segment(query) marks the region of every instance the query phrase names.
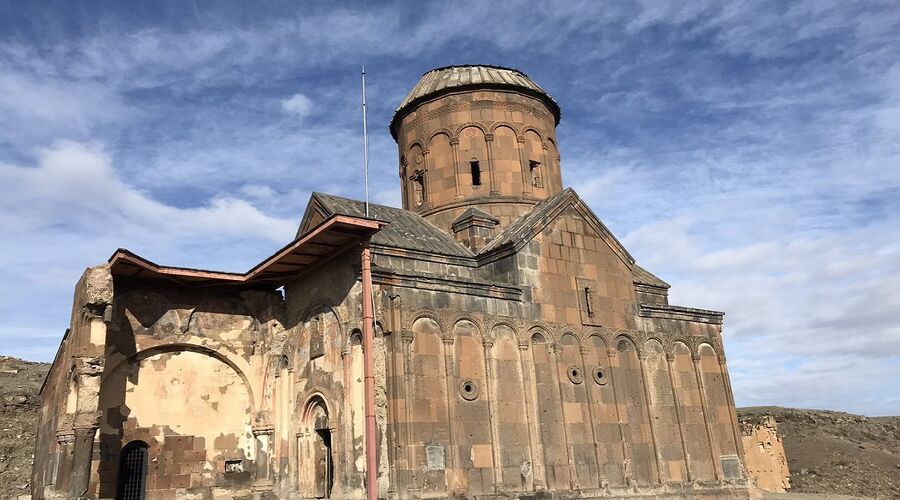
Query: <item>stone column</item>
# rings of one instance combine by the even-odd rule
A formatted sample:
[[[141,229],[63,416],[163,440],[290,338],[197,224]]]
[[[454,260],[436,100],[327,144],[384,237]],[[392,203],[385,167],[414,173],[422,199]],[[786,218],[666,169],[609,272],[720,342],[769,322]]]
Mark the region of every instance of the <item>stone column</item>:
[[[252,488],[254,492],[265,494],[273,491],[272,465],[272,437],[274,433],[274,428],[271,414],[267,411],[259,411],[253,420],[252,432],[255,438],[256,457],[255,464],[255,479]]]
[[[455,195],[457,199],[462,198],[461,187],[462,177],[463,173],[459,159],[459,138],[452,138],[450,141],[452,152],[452,159],[454,166],[454,170],[455,174],[454,178],[455,190]]]
[[[404,371],[403,384],[405,404],[404,403],[405,421],[405,443],[407,454],[407,460],[408,482],[407,490],[417,490],[417,469],[415,454],[415,447],[413,441],[410,404],[413,391],[414,378],[412,373],[411,358],[411,345],[414,338],[411,331],[404,330],[402,334],[404,365]]]
[[[552,164],[550,160],[549,149],[545,142],[542,145],[542,151],[544,170],[544,174],[546,178],[544,185],[544,187],[548,192],[552,192],[552,186],[550,186],[550,173],[554,170],[551,168]]]
[[[637,351],[641,372],[642,384],[647,412],[648,425],[650,430],[651,438],[651,443],[656,460],[656,471],[657,483],[663,483],[662,464],[662,458],[659,451],[658,442],[656,434],[655,426],[653,422],[653,408],[651,396],[649,390],[649,379],[646,368],[646,352],[642,349]]]
[[[560,381],[559,372],[560,368],[559,363],[559,352],[563,349],[557,345],[550,346],[551,371],[554,383],[558,390],[558,399],[560,410],[562,429],[563,427],[563,443],[567,456],[568,466],[570,477],[570,488],[578,490],[580,487],[578,483],[577,471],[575,467],[573,452],[569,443],[568,430],[563,404],[562,389]]]
[[[408,171],[408,161],[404,156],[399,166],[399,175],[401,182],[401,196],[403,201],[402,205],[410,207],[414,206],[410,197],[408,184],[409,180]]]
[[[73,460],[73,451],[75,439],[75,434],[72,422],[74,415],[68,414],[63,417],[63,421],[57,431],[56,436],[59,447],[57,466],[54,489],[59,492],[64,492],[69,491]]]
[[[675,370],[674,366],[675,356],[674,352],[668,352],[666,355],[670,384],[672,389],[673,399],[676,410],[676,417],[679,428],[679,434],[681,442],[688,483],[693,481],[693,473],[691,468],[687,446],[684,424],[683,405],[676,384],[676,379],[674,374]]]
[[[626,438],[624,430],[622,413],[618,399],[618,391],[615,384],[615,373],[618,368],[617,349],[614,347],[607,347],[608,362],[610,367],[609,374],[610,380],[609,384],[613,393],[614,403],[620,436],[623,460],[623,478],[627,486],[631,484],[633,480],[631,476],[631,467],[628,466],[630,460]]]
[[[430,185],[429,164],[430,151],[426,148],[422,150],[423,158],[423,189],[424,207],[427,209],[433,206],[432,200],[434,191]]]
[[[87,495],[89,487],[91,474],[95,436],[99,426],[100,413],[99,408],[100,377],[104,367],[104,359],[99,357],[78,357],[74,360],[78,387],[77,396],[76,411],[73,424],[74,436],[71,481],[71,489],[70,493],[72,498],[82,498]]]
[[[721,465],[715,451],[715,447],[713,439],[711,427],[708,414],[709,410],[705,393],[705,387],[700,367],[701,356],[697,353],[692,353],[692,359],[700,397],[701,401],[701,407],[710,449],[710,453],[716,481],[722,480]]]
[[[724,354],[720,354],[718,358],[720,371],[723,378],[723,382],[729,408],[729,416],[731,423],[732,431],[735,442],[735,447],[736,453],[743,465],[744,459],[744,453],[742,440],[736,416],[736,410],[729,376],[726,364],[726,359]]]
[[[526,363],[526,357],[530,357],[529,350],[530,342],[522,341],[518,343],[520,365],[523,376],[523,393],[526,410],[526,416],[529,434],[529,443],[532,463],[533,487],[535,491],[545,490],[546,481],[545,462],[541,438],[538,429],[539,421],[534,394],[536,390],[532,375],[533,367],[531,363]]]
[[[459,470],[456,464],[457,454],[457,444],[455,428],[456,420],[456,395],[455,384],[456,376],[454,372],[455,363],[454,360],[454,337],[450,336],[442,339],[444,359],[445,375],[446,398],[448,425],[449,446],[446,469],[448,493],[454,493],[459,488],[458,479]]]
[[[489,179],[490,185],[490,189],[489,196],[495,196],[499,195],[495,181],[495,167],[493,159],[492,145],[493,141],[493,134],[485,134],[485,138],[488,158]]]
[[[525,155],[525,141],[523,137],[517,137],[517,143],[521,169],[522,171],[523,196],[527,198],[532,196],[532,188],[530,170],[530,166]]]
[[[491,349],[493,345],[493,340],[484,337],[483,344],[485,367],[486,394],[488,401],[489,423],[490,421],[491,434],[494,487],[495,491],[499,490],[502,485],[502,475],[501,460],[499,442],[499,432],[498,428],[495,387],[493,376],[493,361]]]
[[[583,378],[587,395],[591,433],[597,466],[598,486],[605,489],[608,485],[603,469],[603,462],[601,461],[599,445],[595,427],[594,410],[594,404],[590,382],[593,378],[589,373],[585,357],[592,350],[586,346],[580,346]]]

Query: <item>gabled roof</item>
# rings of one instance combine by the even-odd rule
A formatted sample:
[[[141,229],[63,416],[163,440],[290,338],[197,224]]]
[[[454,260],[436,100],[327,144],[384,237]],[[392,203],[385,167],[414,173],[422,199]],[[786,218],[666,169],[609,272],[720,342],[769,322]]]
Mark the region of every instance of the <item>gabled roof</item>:
[[[457,257],[474,257],[473,253],[448,234],[438,228],[416,213],[398,208],[369,203],[370,217],[389,224],[371,238],[373,245],[413,250]],[[315,214],[326,217],[340,214],[353,217],[362,217],[365,213],[365,202],[327,194],[316,192],[312,196],[300,226],[300,233],[311,230]]]
[[[581,214],[584,219],[623,261],[629,268],[635,263],[634,259],[609,230],[570,187],[563,191],[537,204],[527,213],[508,226],[488,245],[480,252],[480,256],[512,246],[516,251],[521,248],[568,208],[572,208]]]
[[[386,223],[370,219],[335,214],[304,235],[296,239],[245,273],[233,273],[159,265],[125,249],[119,249],[108,259],[112,275],[138,281],[181,286],[233,286],[255,288],[276,288],[295,278],[299,273],[319,265],[379,231]]]

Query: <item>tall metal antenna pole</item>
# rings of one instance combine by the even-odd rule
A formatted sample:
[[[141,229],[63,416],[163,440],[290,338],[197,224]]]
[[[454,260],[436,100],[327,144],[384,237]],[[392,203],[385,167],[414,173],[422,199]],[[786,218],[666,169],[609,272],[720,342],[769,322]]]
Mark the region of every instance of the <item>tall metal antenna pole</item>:
[[[365,67],[362,65],[362,105],[363,123],[364,145],[364,158],[365,180],[365,216],[369,218],[369,202],[368,179],[368,164],[369,160],[368,147],[367,122],[366,96],[365,75]]]

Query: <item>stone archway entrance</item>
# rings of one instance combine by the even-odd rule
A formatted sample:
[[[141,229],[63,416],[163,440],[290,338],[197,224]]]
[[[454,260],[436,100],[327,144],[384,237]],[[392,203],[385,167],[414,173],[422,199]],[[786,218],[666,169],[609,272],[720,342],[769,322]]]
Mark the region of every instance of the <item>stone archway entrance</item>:
[[[332,438],[334,429],[330,425],[328,407],[320,396],[315,396],[306,404],[306,410],[303,415],[302,430],[298,435],[298,445],[299,483],[303,492],[314,498],[330,498],[332,493],[334,476],[334,468]]]

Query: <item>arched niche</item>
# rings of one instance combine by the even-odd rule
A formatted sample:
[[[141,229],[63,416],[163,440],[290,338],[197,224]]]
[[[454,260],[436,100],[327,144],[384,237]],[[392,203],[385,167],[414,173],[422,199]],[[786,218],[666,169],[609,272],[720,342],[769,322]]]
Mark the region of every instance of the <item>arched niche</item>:
[[[427,167],[423,147],[417,143],[411,146],[407,155],[408,163],[405,182],[408,186],[407,191],[408,195],[407,208],[414,210],[425,205],[428,199],[426,171]]]
[[[517,134],[513,129],[507,126],[497,126],[493,132],[492,156],[493,160],[495,187],[501,195],[512,196],[519,196],[523,193],[522,176],[522,165],[519,150],[520,146],[517,140]]]
[[[701,343],[698,347],[698,352],[700,359],[700,367],[706,398],[707,412],[715,448],[720,456],[737,454],[737,449],[734,439],[732,424],[730,417],[732,411],[727,394],[727,388],[717,352],[711,344]]]
[[[251,391],[245,375],[225,356],[208,348],[192,345],[167,345],[142,351],[114,366],[105,374],[100,390],[100,407],[103,412],[99,432],[101,464],[99,477],[101,496],[114,494],[119,453],[123,445],[131,440],[158,437],[159,453],[189,450],[192,461],[211,471],[227,460],[240,461],[247,472],[228,477],[229,481],[249,482],[255,453],[250,418],[254,410]],[[152,462],[148,469],[149,485],[170,473],[160,463]],[[196,487],[224,486],[224,478],[214,475],[197,481]],[[180,458],[169,460],[169,467],[178,466]]]
[[[473,194],[483,194],[487,195],[489,170],[486,141],[484,132],[478,127],[469,126],[462,129],[459,134],[459,157],[463,165],[463,175],[460,187],[461,194],[465,196]],[[478,175],[478,180],[474,174],[477,169]]]
[[[332,307],[325,305],[314,305],[307,310],[303,316],[302,326],[299,330],[300,334],[297,344],[297,354],[295,358],[296,369],[302,369],[306,362],[315,361],[317,367],[327,371],[333,371],[340,364],[340,353],[346,344],[340,318]]]
[[[531,460],[528,447],[529,435],[525,395],[524,378],[519,352],[518,338],[515,331],[510,325],[500,324],[492,328],[490,336],[494,341],[492,352],[494,383],[496,399],[495,406],[499,429],[498,440],[501,473],[504,487],[511,491],[522,487],[521,467],[523,463]]]
[[[614,380],[607,350],[607,342],[598,332],[589,336],[587,340],[589,365],[585,377],[592,396],[594,407],[594,427],[595,435],[600,447],[600,461],[604,476],[611,485],[625,485],[625,479],[621,465],[625,459],[622,448],[616,397],[614,391],[617,380]]]
[[[454,164],[449,134],[444,133],[436,133],[428,142],[428,190],[431,204],[442,204],[452,201],[455,197],[455,185],[457,173],[457,168]]]
[[[690,347],[684,341],[677,341],[673,344],[672,351],[674,356],[673,367],[676,377],[676,384],[682,408],[682,424],[685,430],[685,435],[689,437],[686,442],[693,479],[701,481],[710,481],[716,479],[711,458],[710,445],[707,434],[700,391],[696,376]]]
[[[427,459],[429,449],[438,449],[445,457],[450,451],[446,445],[450,444],[447,399],[446,362],[444,354],[443,332],[438,322],[432,317],[420,317],[413,322],[411,329],[413,333],[411,368],[412,376],[407,379],[410,400],[406,402],[410,415],[410,421],[417,423],[410,428],[410,445],[415,448],[414,454],[418,463],[410,465],[427,468],[428,480],[422,488],[432,494],[445,493],[446,471],[444,467],[438,468],[436,463],[428,464]]]
[[[654,455],[651,432],[648,421],[649,413],[645,399],[643,374],[635,343],[631,338],[621,335],[615,339],[618,367],[615,374],[616,389],[619,393],[619,401],[625,411],[621,416],[627,449],[630,460],[627,474],[641,484],[650,484],[655,482],[656,459]]]
[[[678,417],[671,377],[664,347],[658,339],[650,338],[644,344],[643,351],[645,355],[644,361],[650,398],[650,411],[657,438],[657,448],[661,458],[660,463],[661,473],[664,481],[677,482],[687,481],[687,473],[684,452],[681,442],[681,430],[678,424]]]
[[[547,167],[543,146],[543,140],[537,132],[533,130],[527,130],[523,135],[524,142],[523,146],[525,150],[523,154],[528,165],[528,180],[531,184],[531,191],[539,195],[546,193],[546,177]]]

